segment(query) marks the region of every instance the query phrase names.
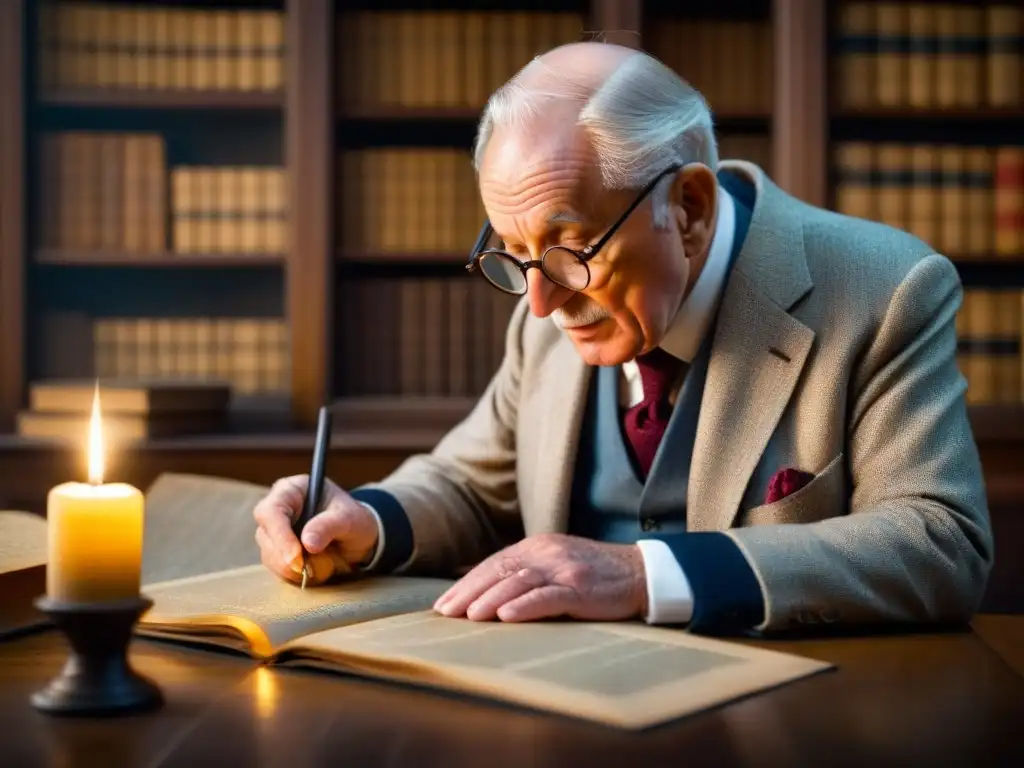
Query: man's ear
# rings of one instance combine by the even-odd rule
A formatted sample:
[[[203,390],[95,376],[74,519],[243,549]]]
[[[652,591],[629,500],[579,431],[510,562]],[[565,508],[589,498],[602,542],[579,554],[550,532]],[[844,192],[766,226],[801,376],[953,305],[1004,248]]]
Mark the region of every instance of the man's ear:
[[[686,166],[677,173],[670,193],[672,205],[687,258],[691,258],[703,254],[708,248],[713,235],[717,208],[717,183],[714,173],[706,165],[695,163]]]

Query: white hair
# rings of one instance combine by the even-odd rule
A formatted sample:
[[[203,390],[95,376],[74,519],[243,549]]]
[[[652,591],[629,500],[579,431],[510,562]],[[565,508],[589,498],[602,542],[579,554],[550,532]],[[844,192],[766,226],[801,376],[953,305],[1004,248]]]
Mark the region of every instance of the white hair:
[[[718,168],[718,156],[710,109],[701,94],[673,71],[653,57],[639,51],[628,56],[614,72],[596,87],[586,73],[575,73],[568,67],[553,67],[537,57],[490,97],[480,120],[474,151],[474,167],[479,170],[488,143],[497,127],[522,127],[530,120],[542,115],[545,105],[554,100],[572,99],[580,103],[577,122],[586,132],[596,152],[603,184],[607,189],[624,190],[641,188],[662,171],[674,164],[702,163],[714,171]],[[673,180],[669,175],[652,194],[655,226],[668,226],[668,192]],[[532,77],[522,78],[528,71]]]

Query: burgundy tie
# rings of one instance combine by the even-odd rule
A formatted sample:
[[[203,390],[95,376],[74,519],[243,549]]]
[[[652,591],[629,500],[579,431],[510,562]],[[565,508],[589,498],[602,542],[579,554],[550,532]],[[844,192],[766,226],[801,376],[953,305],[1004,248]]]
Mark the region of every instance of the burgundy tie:
[[[625,433],[642,478],[646,479],[669,421],[672,410],[669,400],[671,387],[685,364],[660,348],[656,348],[650,352],[636,358],[642,382],[644,397],[642,401],[628,410],[625,415]]]

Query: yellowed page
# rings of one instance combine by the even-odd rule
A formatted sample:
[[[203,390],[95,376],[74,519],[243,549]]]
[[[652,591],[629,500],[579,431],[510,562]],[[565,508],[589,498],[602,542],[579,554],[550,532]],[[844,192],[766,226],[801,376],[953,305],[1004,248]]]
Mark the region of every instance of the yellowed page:
[[[828,663],[696,636],[684,631],[627,623],[547,622],[511,624],[444,618],[428,610],[306,636],[283,649],[282,660],[288,664],[349,671],[471,693],[631,729],[649,727],[830,668]]]
[[[48,623],[46,617],[35,608],[34,600],[45,592],[46,566],[48,550],[47,525],[45,519],[29,512],[10,510],[0,510],[0,615],[0,638]]]
[[[45,518],[25,511],[9,510],[0,510],[0,574],[36,567],[46,563],[48,550],[47,537],[47,526]]]
[[[370,577],[302,590],[293,584],[284,582],[261,565],[172,581],[147,587],[146,594],[154,600],[154,606],[142,619],[139,631],[174,635],[212,644],[239,648],[238,633],[244,635],[254,655],[265,658],[287,641],[322,630],[428,608],[452,583],[444,580],[397,577]],[[216,629],[223,629],[223,641],[216,638]]]
[[[231,569],[260,563],[260,554],[254,538],[256,525],[252,513],[256,504],[267,492],[267,487],[218,477],[175,473],[164,473],[147,489],[146,498],[142,582],[146,586],[153,583]]]

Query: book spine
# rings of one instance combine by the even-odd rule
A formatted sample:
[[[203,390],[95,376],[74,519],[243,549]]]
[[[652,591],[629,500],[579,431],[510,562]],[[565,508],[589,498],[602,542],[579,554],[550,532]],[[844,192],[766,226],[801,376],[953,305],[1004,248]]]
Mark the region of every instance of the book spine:
[[[839,145],[836,150],[837,175],[838,179],[836,190],[836,210],[841,213],[868,220],[877,220],[879,215],[877,206],[874,149],[871,144],[863,142],[847,142]]]
[[[987,224],[994,221],[993,198],[994,179],[993,174],[993,153],[984,147],[970,147],[964,149],[965,161],[965,180],[967,203],[963,216],[965,220],[966,241],[965,246],[970,258],[980,258],[992,252],[994,243],[993,237],[994,227]]]
[[[166,10],[153,8],[148,13],[152,19],[152,79],[150,85],[158,89],[168,89],[173,87],[175,62],[173,24],[172,14]]]
[[[124,250],[137,253],[145,250],[145,221],[144,214],[147,192],[145,182],[145,148],[146,136],[126,135],[123,139],[124,164],[123,171],[123,190],[122,209]]]
[[[261,13],[260,24],[262,48],[261,52],[260,83],[261,88],[266,91],[275,91],[284,87],[284,67],[285,47],[284,14],[279,11],[269,10]]]
[[[956,63],[957,81],[957,104],[962,107],[978,107],[983,102],[985,85],[983,79],[986,41],[984,9],[978,7],[960,6],[957,8],[958,28],[960,37],[959,52]]]
[[[938,236],[940,192],[937,182],[938,172],[937,152],[929,145],[911,146],[910,155],[912,170],[912,181],[908,204],[908,217],[909,231],[934,248],[938,240]]]
[[[907,67],[907,45],[908,27],[907,10],[905,6],[897,3],[879,3],[875,9],[875,21],[877,33],[878,66],[877,77],[877,96],[879,104],[886,107],[898,107],[906,105]]]
[[[966,188],[964,184],[965,170],[965,160],[963,150],[957,146],[944,146],[939,151],[942,185],[942,225],[940,247],[944,254],[951,258],[962,257],[966,251],[966,226],[963,218],[966,207]]]
[[[956,106],[958,102],[958,71],[957,60],[960,54],[961,43],[959,38],[957,8],[950,4],[942,4],[935,9],[936,50],[937,54],[935,73],[936,77],[935,99],[938,107],[947,108]]]
[[[842,107],[850,109],[862,109],[873,105],[877,91],[877,38],[875,30],[874,8],[869,2],[848,2],[840,5],[837,40],[839,102]]]
[[[1024,147],[1001,147],[996,150],[994,207],[995,211],[995,251],[998,256],[1015,257],[1024,254]]]
[[[994,5],[987,8],[987,30],[988,44],[987,67],[987,102],[994,107],[1018,107],[1024,98],[1024,32],[1024,9],[1007,5]]]
[[[877,147],[878,217],[881,222],[902,230],[907,230],[907,193],[909,189],[909,152],[906,147],[895,143],[883,143]]]
[[[916,3],[908,6],[908,60],[907,64],[908,90],[907,94],[909,105],[915,108],[925,108],[933,106],[935,100],[934,91],[936,80],[936,20],[934,8],[922,3]]]
[[[236,72],[238,89],[247,92],[258,90],[262,78],[261,71],[260,42],[261,36],[259,13],[254,11],[238,11],[236,18],[236,36],[238,55],[238,62]]]

